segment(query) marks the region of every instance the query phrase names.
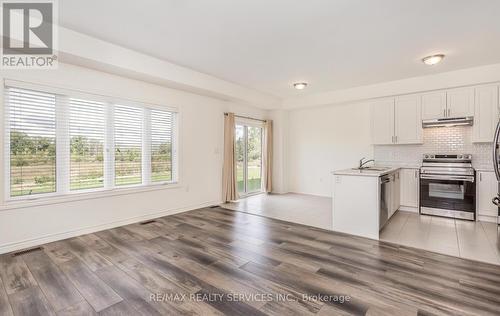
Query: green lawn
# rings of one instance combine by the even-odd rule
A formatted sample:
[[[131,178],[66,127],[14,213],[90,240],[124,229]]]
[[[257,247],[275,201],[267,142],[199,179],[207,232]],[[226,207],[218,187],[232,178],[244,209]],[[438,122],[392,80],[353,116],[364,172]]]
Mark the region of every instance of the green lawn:
[[[27,179],[23,185],[19,184],[11,186],[11,196],[13,197],[17,196],[47,193],[55,192],[55,181],[49,181],[45,183],[35,184],[31,179]],[[97,188],[103,188],[103,180],[102,176],[97,176],[94,178],[90,177],[79,182],[75,182],[71,183],[71,190],[81,190]],[[123,178],[117,178],[115,184],[118,186],[123,186],[137,184],[141,184],[142,178],[140,175]],[[171,181],[171,175],[169,171],[152,174],[152,182],[156,182]]]
[[[260,167],[256,166],[249,166],[248,174],[249,178],[248,185],[248,192],[252,192],[261,190],[262,179],[261,178],[260,171]],[[244,190],[244,180],[243,169],[239,168],[237,168],[237,186],[238,192],[243,192]]]

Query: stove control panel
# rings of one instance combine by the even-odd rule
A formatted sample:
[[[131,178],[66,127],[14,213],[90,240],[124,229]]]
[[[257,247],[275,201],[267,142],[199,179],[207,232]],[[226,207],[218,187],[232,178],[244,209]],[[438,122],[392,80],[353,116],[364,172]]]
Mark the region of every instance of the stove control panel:
[[[460,160],[466,160],[471,161],[472,159],[472,155],[470,154],[424,154],[423,157],[424,160],[445,160],[449,161]]]

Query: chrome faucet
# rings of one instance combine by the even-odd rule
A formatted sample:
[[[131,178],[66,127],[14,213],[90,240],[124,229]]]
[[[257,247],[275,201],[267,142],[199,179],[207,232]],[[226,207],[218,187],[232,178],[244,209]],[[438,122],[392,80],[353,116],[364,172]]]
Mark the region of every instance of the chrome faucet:
[[[370,162],[375,162],[375,160],[373,159],[371,159],[366,161],[363,160],[367,158],[363,157],[359,162],[359,166],[358,168],[360,169],[367,168],[363,166]]]

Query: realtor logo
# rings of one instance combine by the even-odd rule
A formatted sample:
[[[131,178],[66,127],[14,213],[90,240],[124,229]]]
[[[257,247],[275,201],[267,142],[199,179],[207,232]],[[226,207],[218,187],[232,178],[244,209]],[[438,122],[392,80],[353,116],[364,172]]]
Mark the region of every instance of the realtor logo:
[[[31,69],[36,68],[49,69],[57,67],[56,45],[57,33],[57,16],[55,13],[55,0],[33,1],[26,2],[22,1],[5,0],[1,2],[2,14],[2,51],[1,62],[2,68],[21,69]]]

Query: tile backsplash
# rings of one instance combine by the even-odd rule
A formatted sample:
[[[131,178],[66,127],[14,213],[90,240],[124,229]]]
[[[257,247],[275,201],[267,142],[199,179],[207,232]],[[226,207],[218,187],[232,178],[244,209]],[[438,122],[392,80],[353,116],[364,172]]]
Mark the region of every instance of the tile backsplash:
[[[453,154],[457,153],[472,154],[473,158],[473,164],[475,168],[491,168],[491,143],[472,143],[472,127],[468,126],[457,126],[452,127],[428,128],[424,129],[424,143],[420,145],[378,145],[374,146],[374,159],[380,164],[420,164],[422,161],[422,155],[426,153],[443,154]]]

